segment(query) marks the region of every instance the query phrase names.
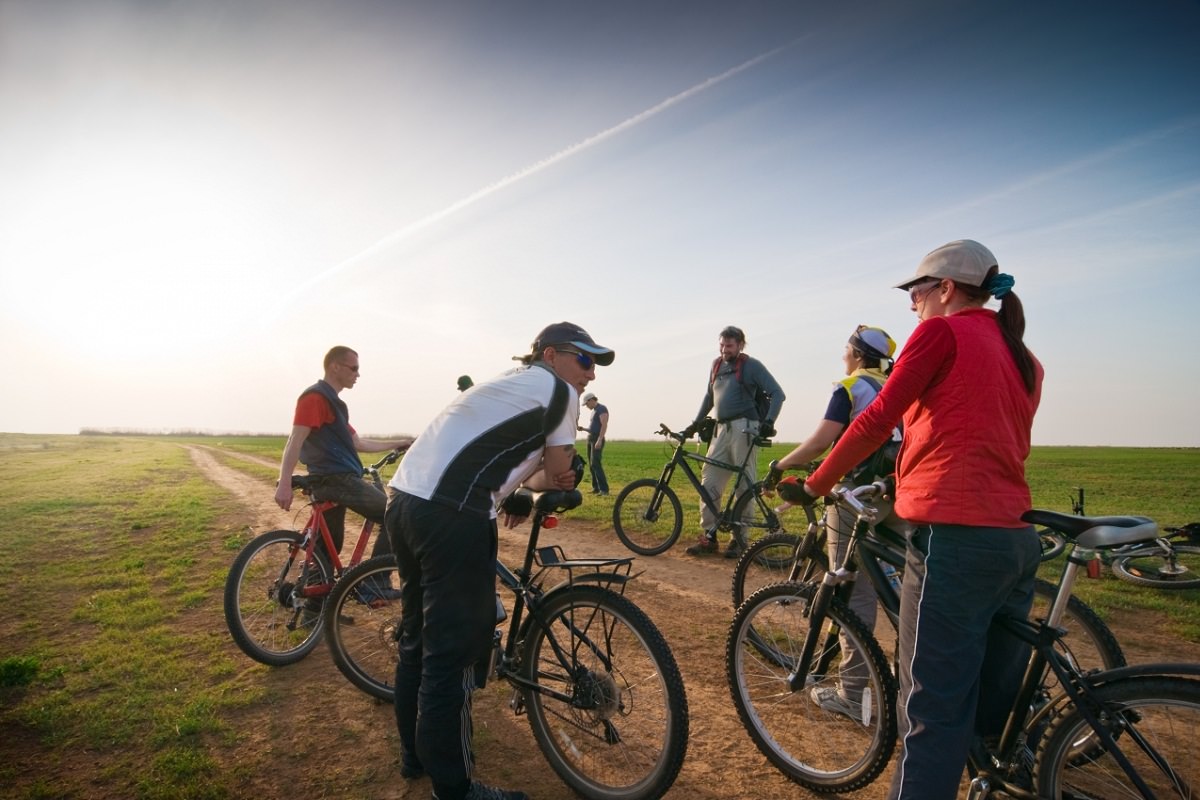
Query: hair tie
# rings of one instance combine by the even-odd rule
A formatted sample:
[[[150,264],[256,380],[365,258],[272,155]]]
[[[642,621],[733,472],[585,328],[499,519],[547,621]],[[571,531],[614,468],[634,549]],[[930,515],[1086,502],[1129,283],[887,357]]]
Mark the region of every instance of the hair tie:
[[[982,288],[989,292],[994,297],[998,299],[1002,298],[1011,291],[1015,281],[1011,275],[1003,273],[997,273],[987,280]]]

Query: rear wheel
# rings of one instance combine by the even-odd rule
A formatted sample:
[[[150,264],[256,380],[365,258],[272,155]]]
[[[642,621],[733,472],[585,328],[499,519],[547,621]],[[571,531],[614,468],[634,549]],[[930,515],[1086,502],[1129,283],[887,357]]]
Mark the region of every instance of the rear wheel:
[[[1113,572],[1121,579],[1137,585],[1163,589],[1186,589],[1200,587],[1200,546],[1170,544],[1169,548],[1158,545],[1144,547],[1113,559],[1111,566]]]
[[[523,696],[534,738],[555,772],[580,796],[608,800],[648,800],[661,797],[672,786],[685,757],[689,724],[687,702],[681,675],[665,639],[642,610],[622,596],[601,587],[580,585],[546,596],[537,618],[528,618],[519,674],[538,688],[525,691]],[[547,620],[548,630],[537,619]]]
[[[661,484],[658,479],[640,479],[629,484],[622,490],[616,499],[613,510],[613,526],[618,537],[632,552],[648,556],[661,554],[675,544],[681,534],[683,517],[679,499],[669,487]]]
[[[1172,676],[1145,676],[1115,681],[1095,689],[1096,699],[1102,703],[1101,721],[1155,798],[1193,798],[1200,783],[1200,741],[1194,733],[1200,728],[1200,682]],[[1112,798],[1144,796],[1097,737],[1096,732],[1073,705],[1053,722],[1039,750],[1035,775],[1039,798]]]
[[[332,585],[334,572],[322,550],[315,548],[307,577],[303,577],[305,556],[303,535],[294,531],[278,530],[262,534],[247,544],[234,560],[226,580],[223,602],[225,619],[233,639],[248,656],[269,666],[282,666],[302,660],[321,640],[324,597],[318,596],[305,598],[298,595],[298,584],[303,580],[309,585]]]
[[[803,541],[804,533],[781,532],[768,535],[751,544],[738,560],[731,581],[731,593],[735,608],[762,587],[792,580],[806,582],[822,574],[827,568],[827,557],[820,537],[813,537],[814,559],[802,553],[800,567],[793,578],[792,568],[797,555],[796,551]]]
[[[393,555],[376,556],[361,563],[344,574],[329,597],[326,606],[327,642],[335,665],[352,684],[373,697],[389,702],[393,701],[401,611],[398,570]]]
[[[735,523],[734,534],[745,549],[768,535],[783,533],[802,533],[807,529],[808,521],[803,507],[784,502],[777,497],[763,493],[763,485],[760,481],[739,497],[732,511],[732,518]]]

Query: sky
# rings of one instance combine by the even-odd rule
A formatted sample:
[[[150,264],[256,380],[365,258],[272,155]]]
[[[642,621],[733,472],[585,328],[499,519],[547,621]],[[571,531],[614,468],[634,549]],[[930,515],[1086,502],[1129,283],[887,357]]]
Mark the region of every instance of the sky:
[[[0,359],[9,366],[0,404],[0,432],[76,433],[82,428],[287,433],[297,394],[321,375],[321,356],[336,343],[358,350],[363,377],[344,397],[361,435],[417,434],[454,395],[460,373],[481,381],[508,369],[546,324],[570,319],[618,354],[590,387],[610,410],[610,439],[649,439],[661,421],[681,429],[698,411],[722,327],[736,324],[788,395],[777,424],[780,441],[801,441],[822,417],[847,339],[859,323],[883,327],[902,345],[918,321],[895,284],[911,276],[923,254],[952,239],[975,238],[993,250],[1027,311],[1026,341],[1047,369],[1042,404],[1032,433],[1035,445],[1200,446],[1200,373],[1190,367],[1200,329],[1194,301],[1200,272],[1200,6],[1194,0],[1003,2],[670,2],[287,0],[0,0]]]

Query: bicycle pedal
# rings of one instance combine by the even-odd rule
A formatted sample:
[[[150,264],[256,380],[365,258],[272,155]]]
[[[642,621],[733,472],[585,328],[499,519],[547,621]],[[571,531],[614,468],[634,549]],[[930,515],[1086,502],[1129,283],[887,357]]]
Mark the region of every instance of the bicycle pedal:
[[[510,708],[515,714],[519,716],[524,714],[525,710],[523,694],[520,690],[514,690],[511,696],[508,704]]]

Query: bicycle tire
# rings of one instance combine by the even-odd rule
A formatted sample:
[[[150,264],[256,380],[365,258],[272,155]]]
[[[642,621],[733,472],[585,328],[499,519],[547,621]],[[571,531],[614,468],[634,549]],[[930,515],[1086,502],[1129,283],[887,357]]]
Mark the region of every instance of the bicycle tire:
[[[227,576],[223,598],[224,616],[232,638],[243,652],[256,661],[271,666],[283,666],[298,662],[314,649],[321,639],[324,598],[313,598],[310,602],[320,607],[314,613],[290,607],[292,590],[302,571],[305,560],[302,534],[294,531],[277,530],[261,534],[245,546],[236,557]],[[313,555],[321,583],[333,583],[333,570],[324,552],[314,548]]]
[[[1093,609],[1077,596],[1073,595],[1068,600],[1067,609],[1059,626],[1068,633],[1060,642],[1060,648],[1081,672],[1110,669],[1125,666],[1127,662],[1122,647],[1111,630]],[[1029,615],[1029,619],[1044,619],[1058,592],[1058,586],[1039,578],[1034,583],[1035,600]],[[1046,680],[1053,679],[1053,673],[1047,673]]]
[[[397,566],[393,555],[380,555],[364,561],[345,573],[326,601],[326,639],[334,664],[351,684],[373,697],[391,703],[394,699],[394,689],[398,656],[398,634],[402,609],[397,588],[400,584]],[[381,586],[391,591],[385,594],[379,591]]]
[[[1060,534],[1050,529],[1039,529],[1038,532],[1042,550],[1041,561],[1047,561],[1052,560],[1062,553],[1066,547],[1066,538]]]
[[[1200,682],[1173,676],[1142,676],[1117,680],[1094,689],[1095,697],[1103,706],[1102,721],[1156,798],[1191,798],[1200,781],[1200,740],[1194,735],[1200,724]],[[1108,751],[1101,744],[1094,730],[1073,704],[1054,719],[1040,745],[1035,766],[1035,779],[1039,797],[1054,798],[1096,797],[1106,798],[1143,796]],[[1166,770],[1158,766],[1137,744],[1140,739],[1152,745]]]
[[[1111,565],[1112,572],[1120,579],[1136,585],[1161,589],[1190,589],[1200,587],[1200,546],[1172,544],[1173,558],[1166,557],[1160,547],[1154,546],[1140,548],[1113,558]]]
[[[612,520],[617,537],[633,552],[646,556],[662,554],[676,543],[681,533],[683,520],[679,498],[669,486],[660,484],[659,479],[639,479],[627,485],[619,494],[614,503]]]
[[[778,533],[796,532],[800,533],[807,529],[808,522],[803,507],[774,499],[779,504],[776,508],[763,493],[763,483],[760,482],[741,494],[733,508],[731,521],[738,521],[734,528],[734,534],[745,549],[767,536]]]
[[[760,588],[792,580],[792,568],[797,556],[797,549],[803,541],[804,534],[781,532],[768,535],[751,544],[737,561],[731,580],[731,594],[735,609]],[[796,574],[796,581],[805,582],[817,577],[827,569],[828,563],[822,537],[814,537],[815,560],[811,561],[808,555],[800,556],[803,562]]]
[[[817,624],[835,623],[865,656],[868,688],[860,710],[868,724],[822,709],[810,695],[814,689],[837,686],[840,647],[837,636],[829,634],[814,655],[814,671],[809,684],[794,692],[786,685],[790,673],[794,671],[812,620],[807,610],[819,586],[812,583],[785,583],[762,587],[737,609],[726,640],[726,671],[731,694],[740,719],[758,749],[790,780],[820,794],[846,792],[867,786],[884,770],[895,748],[897,735],[896,683],[884,653],[863,622],[837,598],[832,599],[825,618]]]
[[[578,584],[544,596],[540,604],[540,617],[551,622],[549,632],[532,614],[525,625],[519,675],[536,686],[570,697],[565,701],[533,688],[522,692],[534,738],[553,769],[574,792],[594,800],[654,800],[667,792],[678,775],[686,753],[689,723],[687,702],[682,676],[666,641],[644,612],[625,597],[598,586]],[[571,661],[563,665],[559,653]]]

